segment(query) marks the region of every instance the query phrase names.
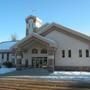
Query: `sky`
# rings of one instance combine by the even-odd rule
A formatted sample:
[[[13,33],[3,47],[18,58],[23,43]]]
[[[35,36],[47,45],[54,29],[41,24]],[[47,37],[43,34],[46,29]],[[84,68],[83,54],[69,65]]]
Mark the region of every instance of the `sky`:
[[[0,0],[0,42],[4,41],[11,40],[11,35],[16,35],[17,37],[17,39],[21,39],[26,36],[25,35],[26,26],[25,19],[27,16],[32,15],[39,17],[43,22],[43,24],[48,22],[49,23],[55,22],[62,25],[75,30],[79,32],[83,33],[90,36],[90,0]]]

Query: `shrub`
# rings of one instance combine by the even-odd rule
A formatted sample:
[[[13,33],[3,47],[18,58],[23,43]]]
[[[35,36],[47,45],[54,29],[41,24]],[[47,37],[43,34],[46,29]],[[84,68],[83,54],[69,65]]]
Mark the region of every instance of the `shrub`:
[[[11,68],[13,65],[11,62],[7,61],[3,63],[3,65],[9,68]]]

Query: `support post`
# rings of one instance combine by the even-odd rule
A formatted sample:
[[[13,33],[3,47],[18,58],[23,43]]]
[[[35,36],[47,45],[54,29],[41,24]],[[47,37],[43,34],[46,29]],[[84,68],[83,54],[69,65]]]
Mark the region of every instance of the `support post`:
[[[53,72],[54,70],[54,65],[55,53],[55,49],[53,47],[49,47],[51,48],[48,48],[48,70]]]
[[[17,50],[16,53],[16,68],[17,70],[21,70],[22,68],[22,55],[21,57],[22,53],[21,50]]]

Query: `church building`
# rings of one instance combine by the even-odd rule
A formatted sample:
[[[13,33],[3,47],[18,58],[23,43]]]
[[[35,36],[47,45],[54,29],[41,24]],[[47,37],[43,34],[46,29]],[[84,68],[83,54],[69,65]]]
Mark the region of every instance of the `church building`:
[[[21,40],[16,43],[15,44],[14,46],[10,48],[14,54],[15,56],[15,64],[18,71],[18,69],[33,68],[44,68],[51,71],[58,70],[73,70],[90,71],[90,37],[74,30],[68,28],[56,23],[52,23],[48,24],[49,23],[43,24],[42,22],[38,17],[34,16],[30,15],[32,16],[27,17],[26,20],[26,37],[25,37]]]

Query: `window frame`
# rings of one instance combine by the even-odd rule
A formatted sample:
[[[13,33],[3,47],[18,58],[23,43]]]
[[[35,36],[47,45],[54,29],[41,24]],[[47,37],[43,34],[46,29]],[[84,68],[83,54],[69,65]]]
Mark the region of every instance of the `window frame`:
[[[62,57],[65,58],[65,50],[62,50]]]
[[[38,54],[38,49],[34,48],[32,50],[32,54]],[[35,50],[36,50],[36,51],[35,52]]]
[[[81,59],[82,55],[82,49],[79,49],[79,56]]]
[[[41,52],[39,53],[43,54],[47,54],[47,49],[41,49]]]
[[[68,53],[68,57],[71,58],[72,54],[71,50],[69,48]]]
[[[89,55],[89,51],[90,50],[86,49],[86,56],[88,59]]]

